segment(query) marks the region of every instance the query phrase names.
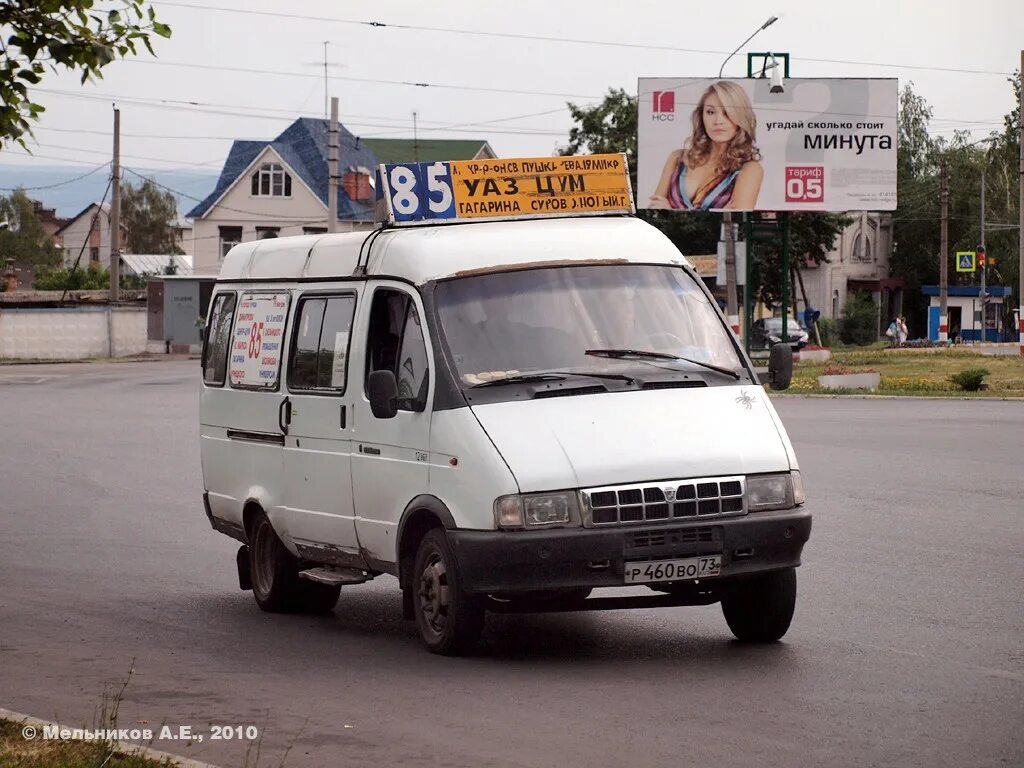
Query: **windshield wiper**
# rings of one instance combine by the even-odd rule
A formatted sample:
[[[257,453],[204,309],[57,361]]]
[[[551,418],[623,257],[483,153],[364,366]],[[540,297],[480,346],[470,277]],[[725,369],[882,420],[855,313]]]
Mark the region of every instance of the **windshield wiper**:
[[[619,359],[635,358],[639,359],[683,361],[729,376],[736,380],[741,379],[741,374],[734,370],[715,365],[691,358],[658,352],[630,349],[595,349],[585,350],[586,355]]]
[[[522,383],[563,380],[571,376],[588,377],[602,379],[620,380],[630,384],[634,382],[633,378],[624,374],[565,371],[545,371],[540,372],[517,374],[503,377],[470,385],[470,388],[476,388],[503,384]]]

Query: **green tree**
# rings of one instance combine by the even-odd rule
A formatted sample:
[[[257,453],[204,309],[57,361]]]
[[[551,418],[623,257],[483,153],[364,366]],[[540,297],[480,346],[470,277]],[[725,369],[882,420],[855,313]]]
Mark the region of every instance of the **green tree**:
[[[562,155],[624,152],[629,163],[633,193],[636,200],[637,132],[637,99],[622,89],[610,89],[602,102],[594,107],[583,107],[570,103],[568,107],[574,124],[570,130],[568,144],[558,150]],[[683,254],[716,253],[721,221],[721,214],[702,211],[688,211],[640,210],[637,216],[659,228]],[[795,263],[806,264],[808,259],[827,262],[828,254],[848,220],[840,214],[794,214],[791,219],[791,253]],[[776,243],[766,245],[759,242],[752,267],[754,296],[771,303],[777,301],[781,284],[781,239]]]
[[[33,202],[22,189],[17,189],[8,196],[0,196],[0,223],[6,222],[6,227],[0,230],[0,267],[8,259],[13,259],[15,263],[34,266],[55,265],[59,260],[59,252],[50,237],[45,234],[42,224],[36,214]]]
[[[158,21],[152,7],[143,0],[119,0],[99,8],[94,0],[1,0],[0,5],[0,138],[0,147],[13,140],[25,147],[24,134],[31,133],[31,121],[36,120],[45,108],[31,99],[30,86],[39,84],[48,68],[57,73],[61,68],[80,72],[82,82],[102,75],[101,69],[116,58],[137,54],[137,44],[142,44],[153,55],[151,36],[170,37],[171,29]]]
[[[952,254],[959,250],[973,250],[981,242],[980,184],[984,170],[986,193],[986,244],[988,254],[996,259],[996,267],[989,270],[988,282],[1016,286],[1018,272],[1016,223],[1018,215],[1018,145],[1019,107],[1004,117],[1004,131],[991,134],[986,141],[978,142],[965,133],[957,133],[950,139],[930,135],[931,107],[913,91],[913,83],[908,83],[900,93],[899,135],[897,164],[899,195],[898,207],[894,217],[895,246],[890,265],[890,273],[905,280],[904,309],[912,329],[925,329],[928,300],[921,293],[921,285],[939,282],[941,236],[940,168],[944,162],[948,175],[948,252],[950,285],[979,283],[977,273],[957,273],[952,265]],[[1019,103],[1020,74],[1010,78],[1015,104]]]
[[[569,102],[570,115],[575,124],[570,129],[568,145],[559,149],[561,155],[615,153],[625,153],[628,162],[633,193],[636,200],[637,176],[637,98],[620,89],[610,89],[603,102],[593,107],[582,107]],[[640,210],[638,216],[661,230],[683,254],[715,253],[719,236],[720,215],[702,211],[689,212],[684,215],[670,211],[652,210]]]
[[[176,224],[178,213],[176,200],[171,193],[162,191],[151,179],[145,179],[139,186],[125,185],[122,192],[121,207],[121,221],[127,231],[126,242],[127,252],[139,254],[180,254],[184,252],[179,248]]]

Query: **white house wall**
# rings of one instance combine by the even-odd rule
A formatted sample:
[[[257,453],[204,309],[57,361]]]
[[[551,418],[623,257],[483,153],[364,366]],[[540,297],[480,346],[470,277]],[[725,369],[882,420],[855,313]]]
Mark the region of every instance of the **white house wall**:
[[[63,239],[63,264],[67,268],[72,267],[81,252],[80,268],[87,267],[90,262],[90,245],[88,241],[96,209],[91,207],[88,211],[66,227],[61,234]],[[97,224],[99,230],[99,264],[104,267],[109,267],[110,261],[110,230],[108,216],[104,213],[99,213]],[[83,252],[83,242],[85,247]]]
[[[823,317],[840,317],[848,294],[847,280],[877,280],[889,277],[889,259],[892,247],[892,225],[871,227],[868,223],[869,218],[878,224],[877,214],[855,213],[853,223],[844,229],[829,255],[830,263],[821,263],[818,267],[801,270],[810,305],[821,311]],[[854,261],[854,245],[857,233],[863,228],[871,242],[871,261]],[[803,308],[803,297],[797,293],[801,308]],[[833,298],[838,291],[837,301],[833,307]]]

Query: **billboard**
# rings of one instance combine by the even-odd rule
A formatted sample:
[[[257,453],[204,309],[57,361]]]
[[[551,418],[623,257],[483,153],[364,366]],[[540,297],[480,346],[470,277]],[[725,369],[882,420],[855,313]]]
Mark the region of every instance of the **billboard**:
[[[896,155],[898,84],[897,79],[787,79],[783,93],[772,93],[769,79],[640,78],[638,94],[638,165],[637,208],[694,210],[831,211],[896,209]]]

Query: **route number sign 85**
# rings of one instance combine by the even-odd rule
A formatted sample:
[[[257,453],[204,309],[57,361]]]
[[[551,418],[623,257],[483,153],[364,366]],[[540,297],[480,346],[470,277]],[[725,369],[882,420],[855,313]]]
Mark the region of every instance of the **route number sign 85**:
[[[436,162],[387,166],[387,192],[395,221],[411,221],[427,219],[450,219],[456,216],[451,174],[449,163]]]

